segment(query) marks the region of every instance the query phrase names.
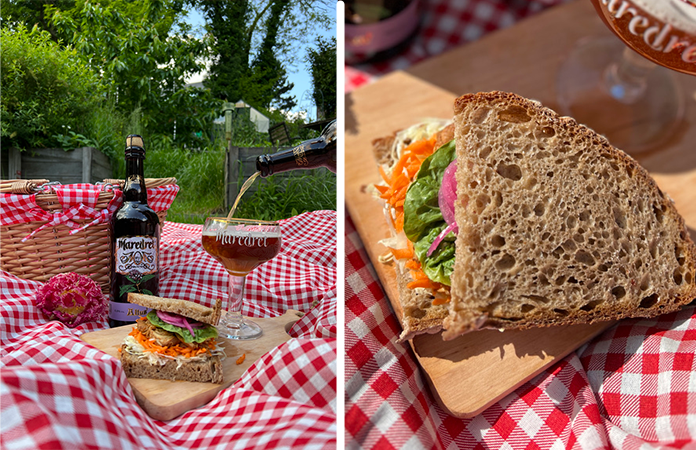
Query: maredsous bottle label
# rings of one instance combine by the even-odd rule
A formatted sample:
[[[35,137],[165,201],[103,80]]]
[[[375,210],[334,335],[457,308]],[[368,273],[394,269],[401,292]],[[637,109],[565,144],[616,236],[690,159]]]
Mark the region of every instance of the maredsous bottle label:
[[[155,237],[148,236],[118,237],[115,244],[115,252],[116,256],[115,261],[115,272],[125,275],[136,272],[142,275],[153,273],[157,271],[158,263],[158,243]]]
[[[151,236],[130,236],[117,238],[115,244],[115,272],[126,277],[128,285],[117,286],[118,289],[128,292],[140,292],[139,283],[153,276],[158,270],[158,239]],[[148,313],[149,309],[135,304],[110,301],[109,317],[114,320],[131,322]],[[121,292],[114,292],[114,297],[120,298]]]
[[[109,318],[114,320],[126,322],[134,322],[139,318],[148,314],[150,309],[139,305],[128,303],[121,303],[110,301]]]

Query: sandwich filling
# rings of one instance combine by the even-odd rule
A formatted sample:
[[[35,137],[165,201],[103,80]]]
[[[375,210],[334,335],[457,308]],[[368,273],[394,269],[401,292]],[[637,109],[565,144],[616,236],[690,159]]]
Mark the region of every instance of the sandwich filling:
[[[214,356],[225,358],[224,350],[217,346],[216,340],[218,333],[214,326],[206,324],[175,314],[152,310],[148,314],[137,321],[135,326],[124,341],[123,351],[142,359],[146,360],[153,365],[164,365],[168,361],[175,360],[177,364],[177,369],[187,362],[194,361],[204,361]],[[184,326],[176,325],[172,323],[179,323]]]
[[[383,182],[374,186],[379,197],[385,201],[385,213],[392,237],[381,241],[390,251],[385,260],[394,260],[402,271],[408,271],[411,277],[407,287],[414,290],[426,290],[434,297],[432,305],[441,305],[449,302],[450,277],[454,266],[455,241],[457,230],[454,220],[454,202],[456,198],[456,182],[454,176],[456,169],[454,139],[441,146],[437,134],[444,129],[448,122],[432,120],[414,126],[402,131],[396,135],[392,153],[392,165],[379,167]]]

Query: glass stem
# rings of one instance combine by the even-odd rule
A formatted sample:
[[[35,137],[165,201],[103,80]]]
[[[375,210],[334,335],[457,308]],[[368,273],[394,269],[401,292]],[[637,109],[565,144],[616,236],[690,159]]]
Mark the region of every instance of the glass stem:
[[[603,77],[604,87],[611,96],[618,101],[625,104],[631,104],[635,102],[644,95],[648,83],[647,79],[650,72],[656,67],[653,63],[634,52],[630,48],[626,47],[623,52],[620,60],[609,65],[606,69]]]
[[[241,312],[245,286],[245,276],[239,276],[230,274],[229,277],[228,303],[227,308],[227,320],[228,326],[234,326],[241,327],[244,322],[243,316]]]

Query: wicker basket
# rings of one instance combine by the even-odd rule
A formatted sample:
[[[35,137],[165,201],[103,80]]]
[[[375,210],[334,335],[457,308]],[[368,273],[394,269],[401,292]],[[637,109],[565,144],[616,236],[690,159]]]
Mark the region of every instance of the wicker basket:
[[[0,226],[0,269],[22,278],[45,282],[58,273],[73,272],[88,276],[98,283],[105,294],[109,294],[110,286],[111,258],[111,228],[108,222],[94,225],[70,236],[71,228],[65,225],[45,228],[23,243],[23,238],[48,222],[42,221],[34,221],[27,223]],[[45,184],[49,180],[3,180],[0,184],[0,193],[27,194],[35,193],[41,185]],[[36,202],[44,211],[57,212],[62,209],[56,193],[43,191],[36,194]],[[176,178],[154,178],[145,180],[148,188],[176,184]],[[100,192],[95,210],[106,209],[113,196],[113,191]],[[157,213],[161,224],[166,220],[167,210]],[[105,183],[123,186],[123,180],[105,180]],[[86,224],[94,219],[73,221],[81,225]]]

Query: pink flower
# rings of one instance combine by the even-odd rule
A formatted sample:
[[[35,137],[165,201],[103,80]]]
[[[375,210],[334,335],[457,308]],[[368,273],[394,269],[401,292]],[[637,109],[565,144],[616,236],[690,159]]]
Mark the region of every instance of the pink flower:
[[[104,320],[107,314],[107,302],[98,285],[89,277],[70,272],[53,276],[47,283],[37,290],[35,302],[38,309],[52,320],[57,319],[72,328],[86,322]]]

